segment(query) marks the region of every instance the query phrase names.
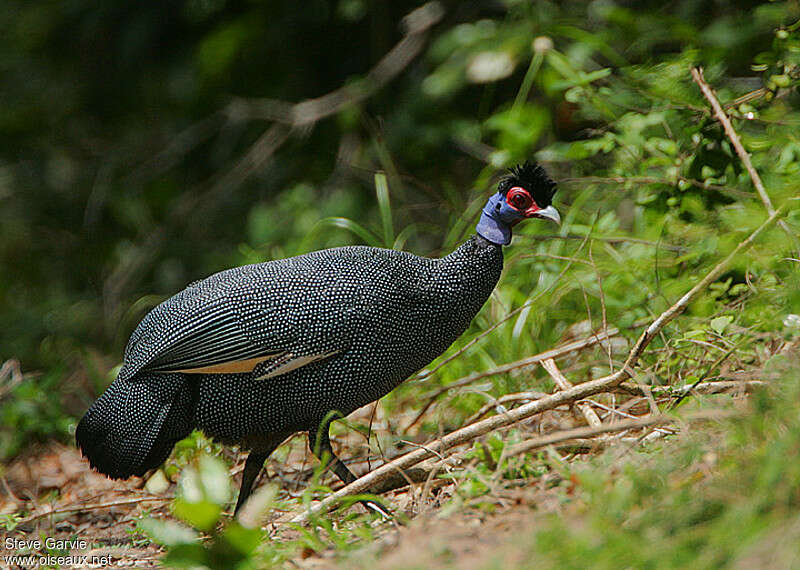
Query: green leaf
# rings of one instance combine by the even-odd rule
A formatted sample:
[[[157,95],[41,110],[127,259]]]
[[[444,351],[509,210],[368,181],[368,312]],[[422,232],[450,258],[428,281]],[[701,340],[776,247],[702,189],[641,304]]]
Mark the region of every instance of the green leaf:
[[[223,538],[236,550],[245,556],[251,554],[260,544],[262,540],[262,534],[260,528],[246,528],[234,521],[226,528],[223,534]]]
[[[406,242],[410,236],[416,233],[417,229],[417,224],[410,224],[404,228],[398,234],[391,246],[394,250],[402,250]]]
[[[195,531],[180,524],[174,521],[149,518],[145,518],[139,522],[138,527],[155,541],[160,544],[168,547],[172,547],[183,544],[192,544],[197,540],[198,536]]]
[[[182,471],[178,486],[178,495],[184,500],[190,503],[201,502],[204,498],[204,493],[201,484],[200,478],[197,472],[193,467],[189,466]]]
[[[394,233],[392,215],[387,178],[384,172],[377,172],[374,177],[375,186],[378,204],[382,222],[382,226],[384,241],[384,247],[391,248],[394,241]]]
[[[174,568],[189,568],[193,569],[213,567],[210,563],[207,550],[199,543],[193,544],[180,544],[170,548],[163,561],[165,567]]]
[[[199,462],[199,475],[204,497],[209,501],[218,505],[225,505],[230,499],[230,479],[226,465],[220,460],[214,457],[206,455],[201,455]]]
[[[728,326],[733,320],[733,317],[729,316],[721,316],[715,318],[711,320],[710,325],[711,329],[718,334],[722,335]]]
[[[568,89],[574,87],[587,85],[595,81],[606,77],[611,74],[611,68],[604,68],[590,73],[580,72],[566,79],[554,81],[550,84],[552,88],[558,90]]]
[[[383,245],[378,237],[368,229],[350,219],[341,217],[330,217],[320,220],[317,225],[322,226],[326,225],[341,228],[351,232],[357,236],[368,245],[379,247]]]
[[[189,502],[181,498],[177,498],[172,505],[172,510],[176,516],[196,528],[205,532],[212,530],[221,516],[222,510],[220,506],[212,502],[206,500],[195,502]]]

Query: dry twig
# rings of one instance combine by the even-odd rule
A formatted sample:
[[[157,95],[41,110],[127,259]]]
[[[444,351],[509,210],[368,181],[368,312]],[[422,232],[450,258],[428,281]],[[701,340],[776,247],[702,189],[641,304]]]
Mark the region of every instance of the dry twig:
[[[759,380],[753,380],[749,381],[717,381],[701,383],[697,385],[667,386],[650,387],[651,392],[658,395],[666,394],[671,396],[689,391],[699,394],[707,395],[730,392],[741,391],[747,393],[751,393],[756,390],[768,386],[767,382]],[[619,385],[619,389],[634,395],[645,395],[645,392],[641,386],[626,382]]]
[[[522,368],[540,363],[544,360],[561,357],[605,341],[619,334],[619,329],[612,327],[603,332],[595,333],[593,335],[580,340],[570,342],[550,350],[485,371],[471,374],[439,388],[431,395],[426,403],[411,422],[403,428],[405,432],[416,424],[425,414],[436,399],[452,389],[465,386],[487,377],[507,373]]]
[[[568,390],[574,386],[561,372],[558,368],[554,359],[548,358],[541,362],[542,367],[546,370],[553,380],[559,390]],[[579,402],[575,405],[583,415],[589,425],[595,427],[601,426],[602,422],[599,417],[590,404],[583,402]]]
[[[54,509],[47,509],[30,515],[19,521],[17,525],[24,525],[47,516],[82,512],[112,508],[116,506],[121,506],[141,503],[144,502],[165,502],[170,501],[175,497],[161,497],[151,496],[149,497],[141,497],[101,503],[76,505]]]
[[[561,431],[527,440],[512,446],[506,456],[510,457],[551,445],[579,439],[589,438],[600,435],[640,428],[675,423],[701,421],[716,421],[736,416],[735,412],[714,410],[692,414],[682,418],[662,414],[649,416],[633,420],[625,420],[611,424],[605,424],[595,427],[585,427]]]
[[[494,409],[500,412],[504,411],[504,404],[515,402],[536,400],[547,396],[548,394],[540,392],[533,392],[527,391],[522,392],[506,394],[495,399],[481,407],[480,410],[467,419],[464,423],[468,425],[476,421]]]
[[[712,107],[715,116],[722,125],[725,132],[748,173],[757,192],[769,215],[773,215],[776,211],[757,171],[753,166],[748,153],[744,147],[729,118],[722,107],[709,84],[705,81],[702,67],[692,67],[691,72],[693,78]],[[780,220],[779,224],[796,245],[796,237],[784,220]]]
[[[0,401],[14,390],[15,387],[22,383],[26,376],[22,374],[19,361],[13,359],[9,359],[4,362],[0,368]]]

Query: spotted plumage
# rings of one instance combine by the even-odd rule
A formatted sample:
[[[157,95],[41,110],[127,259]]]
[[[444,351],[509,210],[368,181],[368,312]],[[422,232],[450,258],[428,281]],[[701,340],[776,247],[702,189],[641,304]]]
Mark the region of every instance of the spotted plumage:
[[[196,428],[224,444],[237,444],[252,451],[247,461],[237,509],[241,506],[267,456],[286,436],[298,431],[308,431],[313,450],[333,456],[333,468],[346,483],[354,477],[333,455],[327,433],[332,411],[343,416],[381,397],[443,352],[462,334],[496,286],[503,264],[501,245],[477,234],[442,259],[429,259],[404,252],[359,246],[328,249],[290,258],[226,270],[199,281],[157,306],[143,319],[130,338],[118,377],[80,421],[75,437],[93,467],[113,478],[141,475],[164,462],[175,443]],[[515,186],[532,182],[512,172]],[[489,218],[488,225],[507,223]]]

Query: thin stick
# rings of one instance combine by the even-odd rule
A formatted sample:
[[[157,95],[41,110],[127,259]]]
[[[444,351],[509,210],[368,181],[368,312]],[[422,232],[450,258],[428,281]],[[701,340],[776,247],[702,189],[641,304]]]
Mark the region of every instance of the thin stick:
[[[708,395],[727,392],[735,390],[740,390],[749,393],[767,386],[768,382],[759,380],[741,381],[737,380],[735,381],[721,381],[705,382],[697,385],[689,384],[675,387],[667,386],[651,387],[650,391],[656,394],[662,394],[673,395],[682,393],[690,390],[698,394],[704,395]],[[618,388],[628,393],[636,395],[646,395],[645,391],[642,386],[628,383],[621,383]]]
[[[559,179],[559,183],[573,183],[578,182],[587,183],[610,184],[624,184],[628,183],[645,184],[661,184],[670,186],[674,186],[676,182],[683,182],[695,187],[703,189],[735,194],[744,197],[750,195],[746,192],[735,188],[707,183],[697,180],[680,176],[677,177],[673,180],[664,178],[646,177],[606,177],[588,176],[586,177],[580,177]],[[705,112],[705,110],[700,109],[700,111]]]
[[[726,270],[730,263],[749,247],[764,230],[774,224],[785,208],[784,204],[744,240],[676,303],[661,314],[648,326],[632,349],[623,367],[610,375],[583,383],[495,416],[490,417],[450,433],[422,448],[410,452],[370,472],[327,497],[306,512],[295,517],[292,522],[301,523],[307,520],[309,515],[327,511],[344,496],[363,493],[396,471],[406,469],[434,456],[433,451],[439,452],[470,441],[492,431],[509,426],[545,411],[610,390],[620,384],[625,378],[634,376],[633,367],[645,349],[662,328],[682,313],[691,302]]]
[[[693,78],[712,107],[716,118],[721,123],[726,134],[734,147],[735,151],[745,167],[762,202],[770,216],[774,213],[775,209],[767,193],[759,174],[752,164],[749,154],[744,147],[729,118],[723,109],[709,84],[704,79],[702,67],[692,67],[691,72]],[[781,220],[778,225],[797,243],[796,237],[785,221]]]
[[[13,391],[15,387],[22,383],[28,375],[23,375],[21,369],[19,361],[13,359],[9,359],[4,362],[0,368],[0,400]]]
[[[541,361],[541,366],[546,370],[553,380],[559,390],[566,390],[573,387],[573,384],[560,372],[554,359],[549,358]],[[579,410],[587,421],[590,426],[597,427],[601,426],[602,422],[598,415],[591,406],[591,405],[585,402],[578,402],[576,405]]]
[[[688,251],[686,247],[660,243],[638,238],[618,236],[605,237],[592,235],[590,239],[612,244],[619,243],[634,243],[658,247],[676,252],[683,252]],[[539,241],[546,240],[584,240],[587,236],[578,234],[538,234],[534,235],[527,235],[523,238]],[[520,257],[531,257],[530,253]]]
[[[709,84],[704,80],[702,67],[692,67],[691,73],[694,80],[700,88],[703,94],[712,106],[716,118],[721,123],[737,154],[741,160],[749,174],[758,193],[768,213],[772,215],[775,211],[771,201],[765,189],[758,173],[752,165],[749,155],[743,146],[727,115],[723,109]]]
[[[32,514],[18,522],[18,525],[23,525],[47,516],[60,514],[64,514],[104,509],[119,506],[142,503],[143,502],[164,502],[172,500],[174,497],[139,497],[131,499],[124,499],[117,501],[65,507],[48,510]]]
[[[569,354],[595,345],[618,335],[619,331],[615,326],[609,329],[580,340],[571,342],[527,358],[516,361],[485,371],[471,374],[439,388],[431,395],[426,403],[413,419],[403,430],[406,431],[416,424],[424,415],[437,398],[452,389],[462,387],[487,377],[507,373],[517,369],[541,363],[543,360],[561,357]]]
[[[646,328],[631,351],[623,367],[622,373],[628,374],[630,369],[636,364],[644,349],[663,328],[663,327],[685,311],[688,305],[694,300],[713,282],[718,279],[731,263],[735,259],[743,252],[750,247],[758,236],[765,230],[774,224],[785,209],[786,203],[777,210],[744,240],[727,256],[721,261],[700,281],[674,304],[665,311]]]
[[[640,428],[682,422],[705,421],[716,421],[733,417],[740,414],[732,412],[717,410],[704,411],[681,418],[662,414],[649,416],[633,420],[626,420],[594,427],[585,427],[562,431],[530,439],[512,446],[507,454],[508,457],[532,451],[543,447],[576,439],[590,438],[599,435]]]
[[[495,399],[481,407],[481,409],[466,420],[464,424],[468,425],[480,419],[481,418],[493,409],[497,409],[498,407],[510,402],[527,401],[536,400],[548,396],[548,394],[537,392],[522,392],[506,394],[500,397]]]

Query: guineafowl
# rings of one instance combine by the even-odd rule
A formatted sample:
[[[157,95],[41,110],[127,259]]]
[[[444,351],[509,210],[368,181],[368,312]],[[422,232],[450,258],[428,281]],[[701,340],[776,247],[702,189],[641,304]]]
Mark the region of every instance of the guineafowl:
[[[175,443],[197,428],[219,442],[249,449],[235,511],[240,510],[268,456],[286,438],[297,431],[307,431],[311,450],[347,484],[356,478],[333,452],[329,438],[330,421],[378,399],[444,352],[466,329],[496,286],[503,264],[502,246],[511,242],[511,228],[526,217],[561,221],[551,202],[556,186],[541,167],[527,162],[510,170],[485,205],[474,235],[442,259],[430,259],[399,251],[360,246],[342,247],[226,270],[193,284],[148,312],[130,337],[118,377],[83,416],[76,429],[76,442],[93,467],[113,479],[140,476],[164,462]]]

